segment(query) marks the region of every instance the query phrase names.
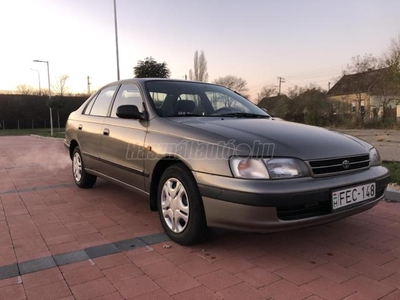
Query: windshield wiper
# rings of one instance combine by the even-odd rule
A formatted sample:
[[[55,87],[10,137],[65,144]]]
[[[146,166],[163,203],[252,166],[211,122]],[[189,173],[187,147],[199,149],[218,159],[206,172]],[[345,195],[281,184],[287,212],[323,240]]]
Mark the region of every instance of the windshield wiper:
[[[270,118],[270,116],[266,115],[262,115],[250,113],[240,112],[236,112],[234,113],[226,113],[217,115],[215,116],[222,117],[228,117],[245,118]]]

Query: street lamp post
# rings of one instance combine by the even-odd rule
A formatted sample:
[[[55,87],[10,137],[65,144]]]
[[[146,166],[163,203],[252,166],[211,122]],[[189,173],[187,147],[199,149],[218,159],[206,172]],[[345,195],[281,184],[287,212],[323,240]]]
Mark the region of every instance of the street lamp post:
[[[120,80],[120,76],[119,61],[119,56],[118,41],[118,37],[117,20],[117,15],[116,4],[116,0],[114,0],[114,13],[115,31],[116,48],[116,52],[117,68],[117,80]]]
[[[48,82],[49,101],[50,102],[51,98],[51,94],[50,79],[49,66],[49,62],[47,61],[37,60],[33,60],[33,62],[45,63],[47,64]],[[49,107],[50,113],[50,122],[51,132],[51,136],[53,136],[53,124],[52,109],[53,108]],[[49,104],[50,107],[50,103]]]
[[[39,89],[39,96],[41,96],[41,85],[40,78],[40,74],[39,70],[31,68],[30,70],[36,71],[38,73],[38,77]]]

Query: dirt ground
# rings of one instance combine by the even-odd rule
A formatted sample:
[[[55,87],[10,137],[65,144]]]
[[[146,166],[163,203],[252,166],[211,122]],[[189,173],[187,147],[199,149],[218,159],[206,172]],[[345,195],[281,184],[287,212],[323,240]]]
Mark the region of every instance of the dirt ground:
[[[400,130],[389,130],[367,129],[353,129],[349,130],[339,129],[334,130],[355,136],[368,142],[375,146],[378,150],[383,160],[390,161],[400,161]]]

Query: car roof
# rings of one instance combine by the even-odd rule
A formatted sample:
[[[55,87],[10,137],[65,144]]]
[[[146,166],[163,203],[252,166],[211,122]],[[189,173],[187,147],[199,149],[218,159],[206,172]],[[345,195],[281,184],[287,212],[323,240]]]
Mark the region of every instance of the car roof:
[[[153,81],[164,81],[177,82],[196,83],[206,84],[211,85],[216,85],[210,83],[197,81],[185,80],[181,79],[161,78],[133,78],[129,79],[125,79],[112,82],[111,82],[107,84],[100,89],[102,89],[105,87],[112,85],[121,84],[126,84],[135,83],[142,84],[146,82]]]

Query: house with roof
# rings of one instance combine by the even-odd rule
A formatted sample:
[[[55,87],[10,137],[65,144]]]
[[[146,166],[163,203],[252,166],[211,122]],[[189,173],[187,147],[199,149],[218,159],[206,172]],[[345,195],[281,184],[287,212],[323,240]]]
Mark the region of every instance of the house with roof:
[[[371,70],[365,72],[348,75],[344,75],[326,94],[328,98],[333,101],[338,101],[346,105],[345,111],[340,112],[346,114],[351,113],[355,115],[362,114],[365,119],[377,118],[375,119],[392,117],[400,122],[400,90],[394,81],[389,68],[381,68],[383,69]]]
[[[284,94],[280,94],[280,95],[269,97],[264,97],[258,104],[259,107],[264,109],[274,115],[278,114],[279,111],[283,111],[287,109],[285,105],[287,105],[287,103],[291,100]],[[281,107],[283,106],[285,106],[282,110]]]

